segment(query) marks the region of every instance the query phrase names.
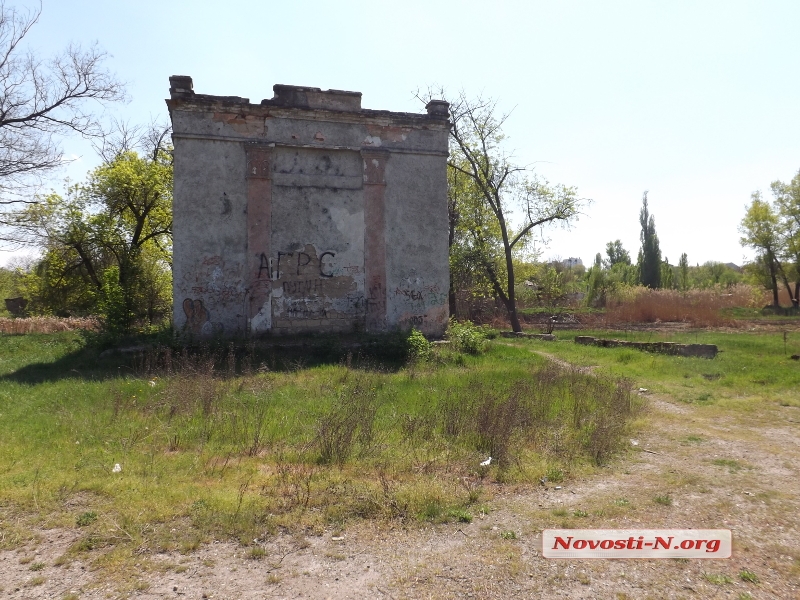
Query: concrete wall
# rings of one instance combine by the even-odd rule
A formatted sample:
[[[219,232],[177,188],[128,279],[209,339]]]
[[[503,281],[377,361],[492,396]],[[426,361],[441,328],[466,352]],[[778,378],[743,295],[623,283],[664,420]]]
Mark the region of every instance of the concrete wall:
[[[360,94],[276,85],[273,98],[252,105],[247,98],[195,95],[189,77],[172,77],[169,105],[175,148],[174,232],[174,322],[176,327],[197,336],[337,331],[383,331],[415,327],[430,335],[441,335],[447,325],[447,291],[449,286],[446,163],[449,122],[446,103],[433,101],[424,115],[360,109]]]

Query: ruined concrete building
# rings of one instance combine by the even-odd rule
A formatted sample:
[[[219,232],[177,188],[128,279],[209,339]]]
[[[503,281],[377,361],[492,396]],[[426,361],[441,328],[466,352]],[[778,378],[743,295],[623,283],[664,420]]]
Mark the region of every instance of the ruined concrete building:
[[[173,127],[174,153],[174,232],[173,261],[174,323],[176,328],[200,335],[244,335],[268,333],[375,331],[415,328],[432,335],[442,334],[447,324],[449,279],[446,163],[448,142],[448,104],[442,101],[429,102],[426,115],[361,109],[361,93],[282,85],[274,85],[274,97],[252,105],[247,98],[195,94],[190,76],[172,76],[168,105]]]

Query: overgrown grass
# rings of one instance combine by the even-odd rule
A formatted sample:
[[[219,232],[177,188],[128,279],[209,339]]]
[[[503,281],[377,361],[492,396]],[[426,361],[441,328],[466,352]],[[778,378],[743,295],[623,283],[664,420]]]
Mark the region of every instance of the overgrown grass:
[[[411,361],[405,366],[390,358],[377,363],[374,341],[361,345],[362,355],[343,348],[316,352],[311,347],[247,349],[225,348],[177,351],[157,347],[135,358],[113,355],[104,359],[76,333],[0,337],[0,521],[78,528],[82,535],[71,553],[109,547],[128,554],[137,548],[191,550],[204,540],[239,538],[245,545],[281,529],[342,527],[355,518],[468,522],[474,506],[490,499],[496,484],[537,482],[546,475],[554,479],[608,460],[622,445],[639,402],[615,376],[595,377],[555,366],[524,349],[493,343],[481,354],[466,354],[437,346],[428,361]],[[491,466],[479,466],[490,455]]]
[[[597,367],[596,371],[630,378],[637,387],[643,387],[653,392],[665,393],[680,401],[719,409],[738,407],[745,411],[752,407],[754,401],[764,400],[787,406],[800,406],[800,365],[789,356],[800,353],[800,332],[787,332],[785,345],[783,332],[725,332],[698,330],[690,332],[670,333],[630,330],[626,331],[558,331],[558,342],[519,341],[514,344],[547,352],[573,364]],[[721,352],[713,360],[655,354],[628,348],[604,348],[574,344],[576,334],[648,342],[667,341],[681,343],[697,343],[716,344]]]

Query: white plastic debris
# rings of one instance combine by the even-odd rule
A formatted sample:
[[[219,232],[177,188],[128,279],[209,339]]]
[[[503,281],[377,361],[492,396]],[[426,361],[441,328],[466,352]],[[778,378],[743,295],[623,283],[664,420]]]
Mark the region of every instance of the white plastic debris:
[[[150,387],[155,387],[156,385],[156,381],[152,380],[151,380],[147,383],[149,383]]]
[[[646,388],[640,387],[638,390],[639,393],[647,393],[649,390]]]
[[[117,463],[116,463],[112,469],[112,472],[115,473],[120,473],[122,470],[121,464]]]
[[[480,463],[480,466],[485,467],[490,465],[492,460],[492,457],[488,457],[487,460],[484,461]]]
[[[631,438],[630,442],[632,446],[638,446],[639,444],[638,440],[632,439]]]

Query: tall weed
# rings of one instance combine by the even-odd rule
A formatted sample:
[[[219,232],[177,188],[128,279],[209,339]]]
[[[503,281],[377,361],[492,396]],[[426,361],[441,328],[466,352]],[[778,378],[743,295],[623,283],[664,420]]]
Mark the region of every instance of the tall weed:
[[[583,454],[600,465],[623,445],[622,441],[631,416],[639,409],[627,383],[607,377],[591,375],[551,364],[532,370],[528,378],[515,382],[506,389],[483,385],[478,380],[470,387],[471,393],[457,397],[449,395],[441,401],[439,413],[441,431],[446,437],[490,456],[502,466],[508,466],[527,450],[544,452],[569,459]]]
[[[358,373],[350,384],[343,387],[328,410],[318,420],[316,441],[320,455],[320,462],[324,464],[336,463],[340,466],[349,458],[357,445],[363,451],[368,450],[373,440],[374,425],[378,407],[377,398],[377,383],[370,374]]]

